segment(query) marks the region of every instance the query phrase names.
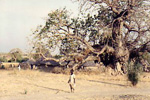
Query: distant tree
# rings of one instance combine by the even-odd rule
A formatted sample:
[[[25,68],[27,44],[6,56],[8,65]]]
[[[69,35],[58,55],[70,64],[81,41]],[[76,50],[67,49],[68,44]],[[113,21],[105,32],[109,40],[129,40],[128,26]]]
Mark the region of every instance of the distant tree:
[[[7,60],[5,56],[1,57],[0,58],[0,62],[7,62]]]
[[[18,62],[20,62],[22,59],[22,53],[23,53],[19,48],[16,48],[12,49],[9,53],[9,54],[12,58],[11,61]]]

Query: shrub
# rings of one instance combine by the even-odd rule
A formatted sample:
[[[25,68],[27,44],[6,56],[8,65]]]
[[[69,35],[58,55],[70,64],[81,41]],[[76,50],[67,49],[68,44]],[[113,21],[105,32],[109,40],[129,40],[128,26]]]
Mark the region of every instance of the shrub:
[[[128,79],[134,87],[136,84],[137,86],[138,80],[139,82],[138,73],[134,71],[130,71],[129,73],[128,71]]]
[[[5,69],[5,66],[3,65],[2,64],[1,69]]]
[[[127,75],[128,79],[134,87],[135,86],[138,84],[139,78],[139,73],[143,72],[142,71],[142,66],[139,62],[139,60],[134,60],[136,61],[129,61],[128,66],[128,71]]]
[[[28,91],[25,89],[24,92],[24,94],[27,94]]]
[[[54,73],[58,74],[63,72],[63,69],[60,67],[55,67],[50,71],[53,73]]]

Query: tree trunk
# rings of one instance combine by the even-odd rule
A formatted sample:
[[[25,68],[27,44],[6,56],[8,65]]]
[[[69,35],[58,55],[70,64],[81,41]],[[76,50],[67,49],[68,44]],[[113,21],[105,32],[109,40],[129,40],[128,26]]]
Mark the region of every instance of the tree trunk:
[[[17,62],[17,58],[13,58],[15,59],[15,62]]]
[[[127,61],[128,63],[129,56],[129,52],[128,48],[127,48],[123,38],[123,32],[122,34],[123,26],[123,22],[122,18],[119,18],[115,20],[113,24],[113,28],[112,35],[114,42],[114,47],[115,51],[114,53],[115,57],[114,61],[115,65],[115,68],[119,73],[120,69],[125,69],[126,65]],[[121,71],[120,73],[122,73]]]

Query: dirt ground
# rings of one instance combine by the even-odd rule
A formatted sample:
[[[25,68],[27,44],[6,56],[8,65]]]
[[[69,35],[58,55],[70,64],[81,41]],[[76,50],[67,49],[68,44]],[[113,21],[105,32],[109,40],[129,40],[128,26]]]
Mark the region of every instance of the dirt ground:
[[[125,75],[123,76],[111,76],[103,74],[95,75],[87,75],[77,74],[76,77],[76,88],[75,93],[70,93],[70,91],[69,86],[67,82],[69,78],[69,75],[58,74],[54,74],[45,72],[38,71],[38,70],[34,71],[28,70],[20,70],[22,71],[14,70],[0,70],[0,100],[150,100],[150,73],[143,73],[140,78],[140,81],[136,87],[132,87],[128,81],[127,80]]]

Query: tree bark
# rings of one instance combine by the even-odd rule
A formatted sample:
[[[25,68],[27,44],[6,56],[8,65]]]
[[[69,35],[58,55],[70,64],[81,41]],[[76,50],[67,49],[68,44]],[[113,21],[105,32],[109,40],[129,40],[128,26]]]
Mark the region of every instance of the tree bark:
[[[114,21],[113,26],[112,34],[114,41],[114,47],[115,51],[114,53],[115,57],[114,61],[115,65],[115,69],[118,71],[120,71],[121,68],[124,69],[126,65],[127,60],[128,62],[129,56],[129,51],[125,44],[125,42],[123,38],[123,32],[122,34],[123,26],[123,20],[122,18],[118,18]]]

